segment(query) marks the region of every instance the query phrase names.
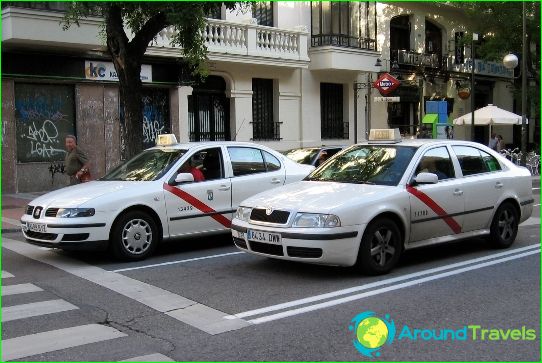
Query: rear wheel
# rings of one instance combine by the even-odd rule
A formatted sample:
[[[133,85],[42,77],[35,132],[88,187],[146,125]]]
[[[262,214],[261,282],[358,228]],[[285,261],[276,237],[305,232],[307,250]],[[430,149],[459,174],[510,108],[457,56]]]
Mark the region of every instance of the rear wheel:
[[[492,245],[497,248],[509,248],[513,243],[517,235],[519,218],[516,208],[509,202],[505,202],[500,205],[495,214],[490,229],[490,236],[489,240]]]
[[[401,234],[395,222],[386,218],[379,218],[370,223],[366,229],[362,238],[358,254],[357,265],[364,273],[375,275],[388,273],[397,263],[402,252],[403,247]]]
[[[158,229],[154,220],[150,215],[142,211],[130,211],[120,216],[114,225],[112,233],[111,246],[113,254],[119,259],[135,261],[144,259],[153,253],[158,241]]]

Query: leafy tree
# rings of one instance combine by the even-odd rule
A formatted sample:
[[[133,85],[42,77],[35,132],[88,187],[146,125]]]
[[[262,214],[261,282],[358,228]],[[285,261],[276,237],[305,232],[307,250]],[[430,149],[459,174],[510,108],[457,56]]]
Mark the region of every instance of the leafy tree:
[[[470,2],[453,2],[449,4],[463,8],[471,22],[475,27],[472,31],[480,33],[483,37],[483,41],[477,48],[477,54],[485,59],[501,62],[504,56],[510,52],[516,54],[521,60],[522,52],[522,19],[523,15],[522,2],[518,1],[495,2],[477,1]],[[535,83],[536,87],[531,87],[528,91],[528,97],[534,103],[536,112],[534,116],[535,140],[540,140],[540,57],[541,51],[540,2],[526,2],[526,10],[527,58],[527,76]],[[521,80],[515,80],[516,95],[521,93]]]
[[[123,109],[124,119],[124,126],[122,130],[125,142],[125,157],[129,158],[141,151],[143,138],[142,123],[142,86],[140,75],[143,58],[150,42],[164,29],[168,27],[174,27],[175,33],[170,43],[181,48],[183,57],[195,75],[205,75],[205,63],[207,50],[200,32],[204,29],[207,15],[223,6],[221,2],[153,2],[80,2],[74,1],[67,4],[68,9],[63,21],[63,28],[67,29],[74,24],[79,25],[79,20],[86,17],[99,15],[104,18],[103,31],[109,52],[112,58],[119,80],[120,97]],[[224,2],[226,8],[233,9],[237,4],[233,2]]]

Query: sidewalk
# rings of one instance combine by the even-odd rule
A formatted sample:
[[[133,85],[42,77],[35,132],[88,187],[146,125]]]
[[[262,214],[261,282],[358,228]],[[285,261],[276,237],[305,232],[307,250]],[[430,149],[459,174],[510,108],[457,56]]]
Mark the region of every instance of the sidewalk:
[[[30,201],[45,193],[18,193],[16,194],[2,194],[2,233],[20,232],[20,218],[25,213],[26,207]],[[540,176],[532,176],[533,183],[533,187],[540,187]]]

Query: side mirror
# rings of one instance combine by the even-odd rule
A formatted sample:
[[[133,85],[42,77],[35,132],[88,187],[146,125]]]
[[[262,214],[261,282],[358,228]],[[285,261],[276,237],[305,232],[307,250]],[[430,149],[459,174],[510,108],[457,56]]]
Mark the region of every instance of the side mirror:
[[[176,185],[179,184],[185,183],[194,182],[194,178],[192,174],[190,173],[179,173],[176,177],[174,181]]]
[[[432,173],[425,172],[421,172],[414,178],[414,182],[417,184],[434,184],[438,183],[438,177],[436,174]]]

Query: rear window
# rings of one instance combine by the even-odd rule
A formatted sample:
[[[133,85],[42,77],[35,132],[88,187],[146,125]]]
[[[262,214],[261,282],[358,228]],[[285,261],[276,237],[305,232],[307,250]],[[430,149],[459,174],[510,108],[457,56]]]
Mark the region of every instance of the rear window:
[[[491,155],[477,148],[466,146],[453,146],[453,149],[458,159],[464,176],[472,175],[491,172],[500,171],[501,167],[497,159]]]

